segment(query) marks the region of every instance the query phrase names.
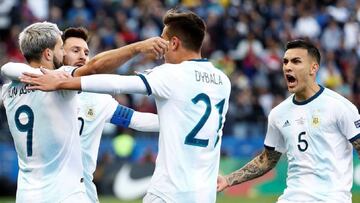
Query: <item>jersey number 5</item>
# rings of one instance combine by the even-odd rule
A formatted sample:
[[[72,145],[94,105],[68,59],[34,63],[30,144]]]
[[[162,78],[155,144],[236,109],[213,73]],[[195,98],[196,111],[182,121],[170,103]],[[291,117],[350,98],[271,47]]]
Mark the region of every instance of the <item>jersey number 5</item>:
[[[196,125],[185,138],[185,144],[190,145],[202,147],[207,147],[208,145],[208,139],[201,139],[195,138],[195,137],[200,130],[204,125],[209,117],[211,112],[211,104],[210,99],[208,95],[204,93],[200,93],[192,99],[192,103],[196,104],[200,101],[204,102],[206,104],[206,108],[205,112],[198,123]],[[224,99],[214,106],[218,109],[219,117],[219,123],[217,131],[219,131],[222,125],[222,116],[225,99]],[[219,139],[219,135],[217,135],[217,136],[214,147],[215,147]]]
[[[27,105],[22,105],[16,110],[15,115],[15,122],[17,129],[21,132],[27,132],[27,139],[26,143],[27,149],[27,155],[28,157],[32,156],[32,146],[33,130],[34,118],[34,114],[31,108]],[[20,114],[21,114],[24,113],[27,115],[28,119],[29,120],[25,123],[21,123],[20,119]]]
[[[306,133],[304,130],[303,132],[301,132],[298,136],[298,142],[299,144],[297,145],[299,150],[302,152],[305,152],[307,150],[308,146],[308,142],[302,137],[304,135],[305,137]]]

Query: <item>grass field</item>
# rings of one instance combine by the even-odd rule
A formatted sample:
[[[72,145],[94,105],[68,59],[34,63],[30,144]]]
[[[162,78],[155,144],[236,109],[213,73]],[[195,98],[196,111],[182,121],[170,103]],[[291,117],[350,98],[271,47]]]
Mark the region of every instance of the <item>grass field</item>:
[[[251,197],[247,198],[243,197],[231,197],[220,195],[218,198],[217,203],[235,203],[239,202],[244,203],[272,203],[276,202],[277,196],[269,196]],[[100,202],[103,203],[139,203],[143,202],[141,200],[129,201],[121,201],[113,197],[104,197],[104,196],[100,198]],[[0,197],[0,203],[14,203],[16,199],[12,198],[8,198]],[[360,202],[360,194],[356,194],[358,195],[353,195],[353,203],[357,203]]]

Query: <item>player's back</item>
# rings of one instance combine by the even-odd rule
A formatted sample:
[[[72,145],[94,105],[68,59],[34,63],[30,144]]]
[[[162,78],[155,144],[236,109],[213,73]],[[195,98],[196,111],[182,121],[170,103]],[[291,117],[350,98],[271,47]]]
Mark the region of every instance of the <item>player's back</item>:
[[[175,65],[167,64],[156,68],[145,77],[154,95],[155,95],[160,124],[159,151],[156,163],[156,168],[152,180],[149,192],[158,195],[167,201],[172,202],[216,202],[216,179],[218,174],[222,128],[227,110],[231,86],[228,77],[206,60],[200,61],[186,61],[180,64]]]
[[[17,202],[53,202],[58,202],[72,194],[84,191],[83,181],[82,179],[83,169],[81,161],[80,144],[78,133],[76,110],[76,101],[75,92],[67,91],[49,92],[33,91],[27,90],[25,84],[16,82],[12,82],[3,86],[2,95],[10,129],[18,156],[19,170],[17,192]]]

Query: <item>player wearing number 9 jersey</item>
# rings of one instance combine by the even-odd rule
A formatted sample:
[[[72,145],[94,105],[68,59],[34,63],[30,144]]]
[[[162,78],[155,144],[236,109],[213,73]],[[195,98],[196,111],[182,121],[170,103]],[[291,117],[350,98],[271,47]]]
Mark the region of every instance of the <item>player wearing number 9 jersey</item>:
[[[179,12],[175,10],[171,10],[166,13],[163,20],[165,25],[162,35],[163,38],[169,41],[168,51],[164,56],[166,63],[151,70],[147,74],[135,76],[99,75],[61,79],[55,77],[50,73],[41,76],[29,74],[21,78],[23,82],[27,82],[34,85],[31,89],[51,90],[60,89],[81,89],[85,91],[109,93],[137,93],[153,95],[155,99],[160,123],[159,148],[155,171],[147,194],[142,202],[166,202],[207,203],[216,202],[216,182],[219,166],[222,129],[228,107],[229,98],[231,86],[228,78],[225,74],[214,67],[209,61],[201,58],[200,50],[205,34],[205,23],[200,17],[191,12]],[[91,64],[87,64],[77,70],[85,68],[91,69]]]
[[[264,144],[265,150],[242,168],[224,177],[219,175],[218,184],[218,190],[250,180],[262,175],[274,168],[282,153],[286,154],[288,163],[287,187],[282,195],[278,198],[278,203],[290,203],[294,202],[309,203],[351,203],[351,190],[353,179],[353,145],[360,154],[360,117],[357,108],[349,101],[333,91],[318,85],[315,80],[320,62],[320,54],[317,48],[309,42],[301,40],[295,40],[288,43],[286,49],[283,60],[283,70],[288,89],[293,94],[271,111],[268,120],[268,128]]]
[[[26,84],[14,81],[3,86],[2,91],[2,96],[6,110],[7,119],[17,152],[19,168],[16,201],[20,203],[25,202],[87,202],[83,180],[83,168],[81,160],[80,141],[78,134],[79,131],[77,117],[76,100],[77,91],[63,91],[51,92],[31,91],[26,89]],[[52,69],[58,68],[62,65],[63,55],[63,44],[61,38],[61,33],[55,24],[45,22],[43,23],[36,23],[29,26],[20,33],[19,40],[21,51],[32,67],[44,67]]]

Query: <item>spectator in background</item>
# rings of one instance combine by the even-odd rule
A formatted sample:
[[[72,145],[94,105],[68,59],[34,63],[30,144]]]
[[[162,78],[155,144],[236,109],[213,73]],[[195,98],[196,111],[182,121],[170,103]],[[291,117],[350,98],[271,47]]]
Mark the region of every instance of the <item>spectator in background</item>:
[[[337,23],[334,19],[331,19],[325,27],[321,37],[321,42],[325,51],[335,51],[339,50],[341,45],[342,45],[342,39],[343,41],[342,33]]]

